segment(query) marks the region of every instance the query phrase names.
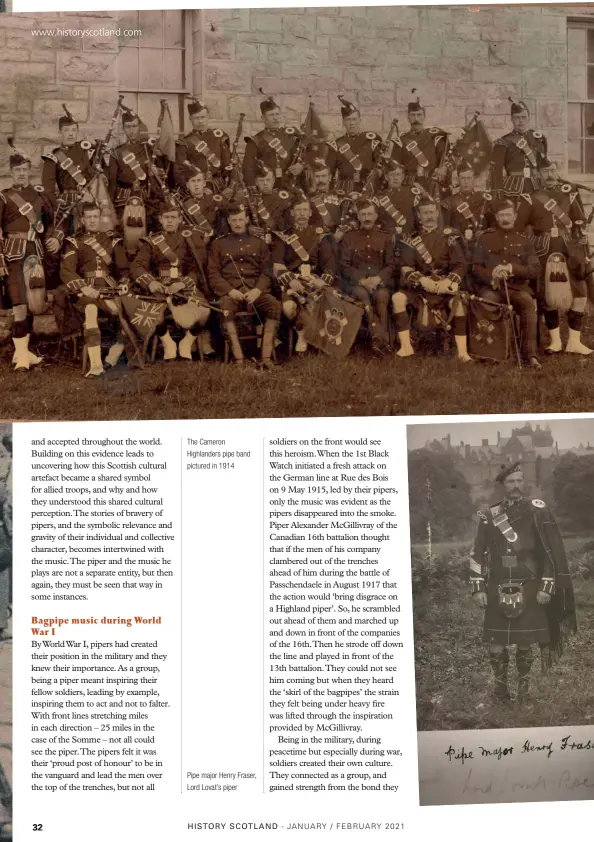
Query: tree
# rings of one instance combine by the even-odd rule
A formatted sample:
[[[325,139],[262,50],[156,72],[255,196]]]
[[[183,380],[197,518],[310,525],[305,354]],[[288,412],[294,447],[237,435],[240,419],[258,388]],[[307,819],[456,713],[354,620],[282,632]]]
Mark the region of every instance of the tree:
[[[567,453],[562,456],[554,470],[552,477],[552,489],[555,502],[555,511],[564,529],[575,532],[591,532],[594,526],[594,455],[579,456],[572,453]]]
[[[423,448],[409,452],[408,463],[411,538],[415,541],[426,540],[428,523],[431,523],[432,541],[439,541],[466,536],[471,525],[474,508],[469,485],[462,473],[456,468],[452,455],[436,453]]]

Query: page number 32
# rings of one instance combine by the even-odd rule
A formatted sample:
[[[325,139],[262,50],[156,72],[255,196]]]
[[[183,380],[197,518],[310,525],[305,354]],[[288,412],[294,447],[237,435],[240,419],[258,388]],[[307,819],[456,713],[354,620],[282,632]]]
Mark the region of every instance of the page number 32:
[[[42,831],[43,829],[43,824],[33,824],[32,827],[33,831]]]

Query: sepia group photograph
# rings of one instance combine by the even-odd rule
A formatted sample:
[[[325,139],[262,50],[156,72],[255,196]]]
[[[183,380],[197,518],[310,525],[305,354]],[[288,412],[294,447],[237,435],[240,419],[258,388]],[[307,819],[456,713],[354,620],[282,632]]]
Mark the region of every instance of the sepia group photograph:
[[[521,6],[397,6],[3,14],[0,20],[0,417],[31,420],[384,415],[584,411],[590,409],[594,340],[593,192],[594,188],[594,5],[537,5]]]

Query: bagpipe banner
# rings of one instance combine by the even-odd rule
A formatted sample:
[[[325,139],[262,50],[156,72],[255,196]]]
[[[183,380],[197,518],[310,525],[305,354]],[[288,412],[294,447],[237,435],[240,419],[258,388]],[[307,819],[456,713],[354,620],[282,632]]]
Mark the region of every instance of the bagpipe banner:
[[[338,294],[335,290],[329,288],[323,290],[318,298],[303,311],[303,316],[305,324],[304,337],[309,344],[328,355],[337,358],[343,358],[347,356],[354,342],[360,327],[364,310],[363,307]]]

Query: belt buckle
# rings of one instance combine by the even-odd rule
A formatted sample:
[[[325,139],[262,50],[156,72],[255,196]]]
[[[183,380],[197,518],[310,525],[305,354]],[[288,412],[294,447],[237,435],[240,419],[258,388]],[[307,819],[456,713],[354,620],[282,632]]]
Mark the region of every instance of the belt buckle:
[[[511,554],[506,554],[502,556],[502,564],[509,569],[515,568],[518,564],[516,556]]]

